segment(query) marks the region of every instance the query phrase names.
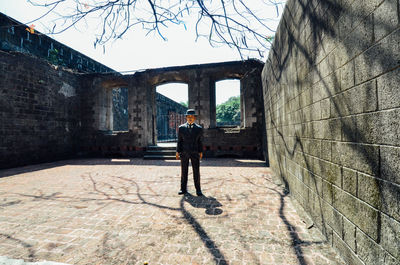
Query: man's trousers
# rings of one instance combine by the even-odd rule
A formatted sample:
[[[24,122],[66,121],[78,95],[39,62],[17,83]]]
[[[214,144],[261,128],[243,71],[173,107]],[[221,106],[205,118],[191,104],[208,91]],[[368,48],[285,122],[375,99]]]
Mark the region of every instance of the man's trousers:
[[[181,166],[181,191],[187,192],[188,172],[189,158],[191,161],[193,172],[194,184],[197,192],[201,192],[200,179],[200,172],[199,167],[200,161],[200,157],[198,152],[183,152],[180,154]]]

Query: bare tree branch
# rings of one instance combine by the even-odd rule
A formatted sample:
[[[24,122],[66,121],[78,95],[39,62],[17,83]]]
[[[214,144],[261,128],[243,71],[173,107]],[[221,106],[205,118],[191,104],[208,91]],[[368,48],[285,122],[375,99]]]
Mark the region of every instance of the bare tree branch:
[[[166,39],[164,30],[170,26],[183,24],[186,28],[188,21],[193,21],[196,38],[203,37],[207,38],[211,46],[224,45],[235,48],[242,58],[249,54],[258,53],[261,57],[269,48],[274,30],[270,23],[276,23],[278,18],[270,15],[266,17],[261,14],[270,9],[275,9],[279,17],[279,12],[283,7],[285,0],[265,0],[259,1],[262,10],[257,9],[241,0],[224,0],[214,1],[192,0],[70,0],[28,0],[32,5],[49,8],[47,12],[34,21],[42,19],[50,14],[57,15],[58,19],[53,21],[54,25],[46,34],[59,34],[73,27],[77,27],[82,23],[99,25],[93,46],[103,45],[112,40],[122,38],[128,31],[137,29],[140,25],[147,33],[156,32],[164,41]],[[71,1],[75,3],[75,7],[70,6]],[[193,18],[197,13],[197,19]]]

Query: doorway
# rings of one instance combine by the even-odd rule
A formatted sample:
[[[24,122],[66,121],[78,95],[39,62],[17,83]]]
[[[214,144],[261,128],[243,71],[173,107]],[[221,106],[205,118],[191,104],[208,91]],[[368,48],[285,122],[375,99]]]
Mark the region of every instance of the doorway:
[[[178,129],[180,125],[186,122],[185,118],[185,114],[188,108],[189,103],[188,100],[188,85],[183,83],[167,83],[156,87],[156,129],[157,139],[156,143],[176,143],[178,135]]]

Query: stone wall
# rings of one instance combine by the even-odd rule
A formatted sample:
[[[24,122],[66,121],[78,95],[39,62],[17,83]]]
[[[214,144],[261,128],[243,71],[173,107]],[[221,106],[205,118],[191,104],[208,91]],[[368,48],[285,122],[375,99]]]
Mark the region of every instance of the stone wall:
[[[2,13],[0,13],[0,50],[9,52],[11,51],[15,51],[32,54],[38,57],[51,61],[52,64],[59,65],[87,73],[94,72],[115,72],[114,70],[69,47],[35,30],[33,34],[25,30],[29,27],[9,17]]]
[[[78,73],[81,69],[66,70],[63,66],[50,65],[47,58],[32,48],[22,52],[1,52],[0,95],[0,136],[2,136],[0,144],[0,167],[11,167],[78,156],[141,157],[148,146],[157,144],[157,106],[158,106],[156,86],[171,82],[182,82],[188,84],[189,106],[199,113],[197,122],[204,127],[204,152],[207,157],[227,156],[262,158],[266,150],[262,147],[263,130],[263,104],[261,78],[262,62],[253,60],[151,69],[130,75],[122,75],[118,73]],[[241,89],[241,124],[239,128],[220,128],[216,126],[215,82],[231,78],[240,79]],[[117,96],[124,100],[116,110],[113,100],[117,97],[114,93],[117,89],[121,92]],[[127,114],[127,120],[121,119],[120,125],[116,119]]]
[[[0,51],[0,168],[10,167],[48,161],[52,161],[69,157],[77,153],[77,137],[80,126],[80,108],[78,75],[73,73],[55,68],[43,60],[17,53],[7,53]]]
[[[286,184],[292,195],[307,211],[332,245],[337,249],[349,264],[400,264],[400,75],[400,53],[399,0],[371,0],[367,1],[345,0],[288,0],[273,46],[262,74],[269,156],[272,168]]]
[[[151,69],[130,75],[106,74],[88,74],[83,77],[82,103],[82,133],[84,150],[89,151],[91,155],[104,155],[107,150],[113,155],[141,156],[146,147],[157,144],[157,121],[156,86],[172,82],[179,82],[188,84],[189,108],[197,109],[198,117],[197,122],[204,127],[204,135],[205,155],[209,157],[230,155],[259,158],[263,157],[262,139],[263,135],[263,100],[260,74],[263,66],[261,62],[253,60],[230,62]],[[241,127],[233,130],[216,127],[215,98],[215,82],[230,78],[236,78],[241,80],[241,107],[243,111]],[[128,91],[128,110],[129,116],[128,125],[129,131],[115,134],[109,134],[110,128],[110,98],[111,90],[117,87],[126,87]]]

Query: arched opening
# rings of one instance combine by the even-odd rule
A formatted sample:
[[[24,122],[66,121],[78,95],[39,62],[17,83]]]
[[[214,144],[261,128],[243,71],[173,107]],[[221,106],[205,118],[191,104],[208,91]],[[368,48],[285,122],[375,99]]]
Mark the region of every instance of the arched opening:
[[[177,142],[177,133],[179,125],[185,122],[185,114],[189,104],[188,99],[188,85],[184,83],[169,83],[165,84],[159,85],[156,88],[156,112],[157,114],[156,121],[157,143],[166,142]]]
[[[241,126],[242,122],[242,118],[243,108],[241,102],[241,86],[240,79],[224,79],[226,80],[217,81],[215,84],[215,88],[216,118],[216,127],[234,127]]]

